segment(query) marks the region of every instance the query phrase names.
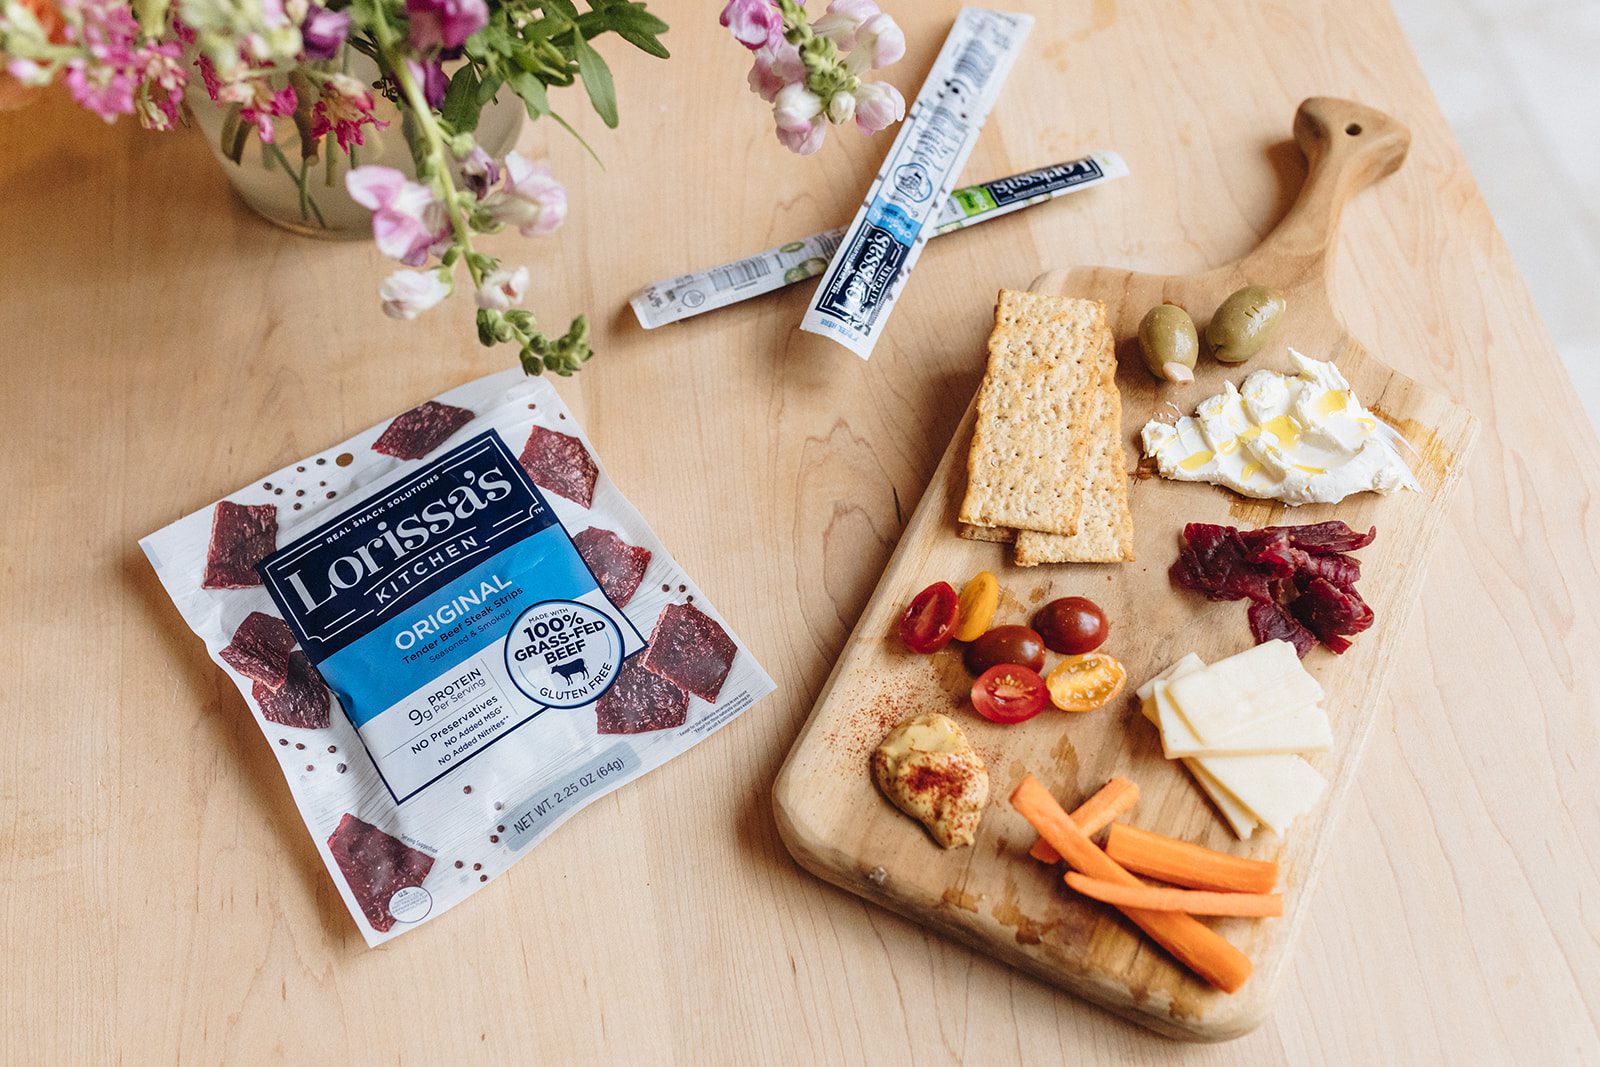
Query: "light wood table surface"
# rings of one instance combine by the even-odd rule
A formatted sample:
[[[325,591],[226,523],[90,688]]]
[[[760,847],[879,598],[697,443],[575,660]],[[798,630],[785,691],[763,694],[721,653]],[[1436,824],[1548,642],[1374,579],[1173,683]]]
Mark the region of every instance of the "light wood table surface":
[[[523,150],[547,156],[575,194],[567,228],[540,243],[497,237],[494,246],[533,268],[537,308],[552,324],[587,309],[601,355],[563,389],[615,477],[779,681],[778,694],[667,768],[597,803],[452,915],[373,952],[365,949],[301,825],[265,739],[160,590],[136,538],[278,467],[507,360],[477,346],[461,299],[407,325],[380,316],[374,289],[389,267],[368,244],[318,242],[269,229],[236,201],[197,134],[158,136],[100,122],[57,96],[0,120],[0,425],[5,429],[0,546],[0,1062],[586,1062],[687,1062],[1575,1062],[1600,1056],[1600,653],[1600,449],[1397,24],[1382,1],[1026,4],[1040,19],[966,170],[978,180],[1113,147],[1133,167],[1130,179],[933,243],[872,360],[790,358],[805,293],[789,292],[646,335],[624,303],[647,280],[724,261],[847,220],[888,142],[835,132],[820,155],[797,160],[775,144],[761,103],[744,91],[745,56],[715,25],[716,4],[661,3],[675,57],[664,65],[615,50],[623,128],[578,119],[608,164],[602,171],[548,123],[524,134]],[[1358,98],[1409,123],[1416,137],[1404,169],[1354,202],[1343,225],[1335,291],[1353,333],[1394,366],[1475,410],[1485,425],[1451,514],[1273,1019],[1226,1046],[1191,1046],[1160,1039],[805,875],[777,842],[770,783],[977,383],[994,290],[1076,262],[1187,272],[1238,256],[1280,216],[1303,171],[1287,135],[1296,102],[1315,93]],[[913,96],[956,5],[898,2],[911,47],[892,79]]]

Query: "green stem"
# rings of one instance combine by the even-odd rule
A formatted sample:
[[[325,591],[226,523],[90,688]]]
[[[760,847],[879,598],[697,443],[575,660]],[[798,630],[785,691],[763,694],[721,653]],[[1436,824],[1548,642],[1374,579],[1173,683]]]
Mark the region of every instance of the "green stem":
[[[295,184],[299,195],[299,203],[302,220],[308,221],[313,217],[321,228],[327,229],[327,224],[320,210],[310,196],[307,181],[307,160],[302,160],[298,173],[276,143],[263,143],[263,154],[270,157],[281,166]]]
[[[389,42],[379,42],[386,63],[408,104],[426,143],[427,152],[433,163],[433,180],[450,222],[455,243],[460,249],[475,289],[483,284],[484,276],[473,249],[467,221],[456,202],[457,192],[448,158],[448,149],[421,88],[403,61],[397,62]]]

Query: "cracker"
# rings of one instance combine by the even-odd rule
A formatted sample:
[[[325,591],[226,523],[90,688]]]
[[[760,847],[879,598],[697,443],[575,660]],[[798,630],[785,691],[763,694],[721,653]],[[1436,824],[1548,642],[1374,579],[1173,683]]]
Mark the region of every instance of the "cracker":
[[[989,362],[979,395],[976,424],[968,459],[968,488],[958,516],[963,523],[980,527],[1006,527],[1062,534],[1076,534],[1083,502],[1080,473],[1091,439],[1089,411],[1097,381],[1111,355],[1111,336],[1103,303],[1009,290],[1000,290],[994,328],[988,340]]]
[[[1032,566],[1042,563],[1087,562],[1130,562],[1134,559],[1132,514],[1129,507],[1126,451],[1122,439],[1121,401],[1112,373],[1107,373],[1096,396],[1096,428],[1084,471],[1083,505],[1078,533],[1068,536],[1021,529],[1016,538],[1015,561],[1018,566]]]
[[[958,536],[970,540],[997,543],[1012,543],[1015,539],[1016,531],[1008,527],[986,527],[976,526],[965,523],[958,523]]]

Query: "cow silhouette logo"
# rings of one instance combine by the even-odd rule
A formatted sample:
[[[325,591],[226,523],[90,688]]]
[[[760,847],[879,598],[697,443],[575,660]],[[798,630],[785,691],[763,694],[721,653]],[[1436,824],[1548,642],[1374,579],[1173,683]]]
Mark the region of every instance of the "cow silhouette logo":
[[[549,600],[533,606],[518,616],[505,637],[505,663],[512,682],[522,694],[548,708],[577,708],[591,704],[612,685],[626,655],[623,632],[616,619],[599,607],[575,600]]]
[[[558,663],[551,666],[552,672],[558,675],[565,681],[571,683],[575,677],[580,675],[587,678],[588,674],[583,658],[579,658],[565,663]]]

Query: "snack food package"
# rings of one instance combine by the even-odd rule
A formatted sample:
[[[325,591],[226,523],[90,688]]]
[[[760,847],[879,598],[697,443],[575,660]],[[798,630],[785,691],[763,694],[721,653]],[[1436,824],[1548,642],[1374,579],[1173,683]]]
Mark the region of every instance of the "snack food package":
[[[772,680],[608,477],[586,437],[549,383],[514,370],[470,382],[277,472],[145,538],[140,544],[181,614],[236,685],[276,755],[307,827],[367,943],[374,946],[448,910],[498,875],[580,808],[687,750],[773,690]]]
[[[799,329],[835,341],[866,360],[886,327],[888,316],[932,231],[931,223],[946,202],[1034,21],[1033,16],[965,6],[959,13],[849,228],[811,299]]]

